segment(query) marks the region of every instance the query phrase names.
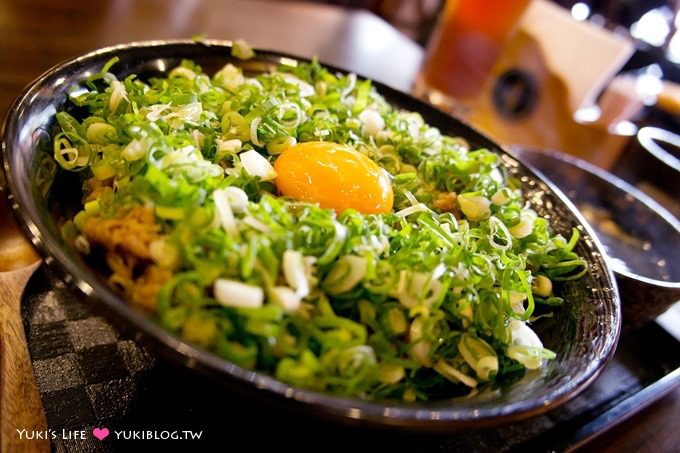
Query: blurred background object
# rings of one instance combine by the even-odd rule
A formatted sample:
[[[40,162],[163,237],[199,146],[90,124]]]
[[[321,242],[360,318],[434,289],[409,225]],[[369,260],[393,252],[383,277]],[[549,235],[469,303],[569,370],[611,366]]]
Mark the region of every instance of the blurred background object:
[[[441,108],[463,117],[488,135],[505,145],[520,145],[566,152],[605,168],[612,167],[629,136],[612,131],[604,119],[620,122],[619,105],[630,106],[628,116],[634,116],[642,105],[635,94],[620,90],[617,96],[609,96],[611,106],[604,109],[609,118],[598,104],[601,93],[607,90],[612,80],[626,63],[634,52],[634,45],[630,37],[618,35],[594,24],[575,20],[566,9],[547,0],[533,0],[520,18],[515,31],[511,34],[493,68],[478,81],[484,88],[478,93],[472,93],[468,96],[461,95],[459,86],[454,89],[440,82],[435,88],[445,92],[441,95],[430,90],[421,91],[421,86],[432,77],[428,70],[427,61],[415,85],[415,93]],[[441,73],[446,69],[451,74],[439,74],[440,79],[458,80],[458,67],[441,66]],[[487,13],[490,17],[500,15],[492,10]],[[465,109],[457,108],[462,98]],[[440,42],[434,34],[434,45]],[[616,114],[607,111],[617,109]]]
[[[680,206],[678,198],[680,194],[680,135],[669,130],[651,126],[645,126],[640,129],[629,143],[622,157],[614,167],[612,171],[618,176],[632,183],[667,207],[676,217],[680,218]]]
[[[558,149],[588,160],[610,170],[638,128],[644,126],[653,109],[665,109],[676,115],[680,112],[680,90],[674,90],[680,82],[680,63],[679,0],[534,0],[514,39],[509,43],[501,61],[497,62],[492,76],[497,82],[487,80],[486,92],[479,97],[476,108],[467,119],[501,142]],[[443,19],[447,4],[444,0],[308,0],[372,11],[426,48],[432,44],[437,21]],[[439,99],[429,99],[440,107],[447,108]],[[531,115],[541,119],[531,125]],[[523,110],[524,120],[518,117],[517,110]],[[489,15],[493,15],[493,5],[484,5],[489,8]],[[449,9],[458,0],[449,0]],[[671,127],[675,125],[655,124],[660,127]],[[511,105],[498,107],[499,102]]]
[[[448,0],[439,15],[436,26],[426,45],[426,53],[419,76],[414,86],[414,92],[417,96],[425,98],[435,104],[442,104],[463,116],[481,95],[491,70],[505,50],[518,24],[519,19],[531,4],[531,0],[488,0],[481,2],[474,0]]]
[[[680,35],[678,31],[678,9],[680,3],[676,0],[593,0],[585,1],[563,0],[554,0],[559,4],[570,10],[574,18],[595,23],[621,34],[628,34],[635,39],[639,51],[646,56],[655,60],[676,77],[679,70],[676,65],[680,62]]]
[[[611,171],[650,195],[676,215],[680,215],[677,183],[680,179],[667,164],[655,157],[644,145],[647,128],[677,133],[680,129],[680,0],[533,0],[517,31],[493,69],[484,89],[467,119],[492,137],[506,144],[531,146],[566,152]],[[437,23],[445,12],[446,0],[324,0],[352,8],[367,8],[425,47],[430,43]],[[677,152],[677,146],[652,140],[658,146],[671,147],[669,153]],[[446,109],[453,108],[434,97],[428,100]]]
[[[586,21],[619,34],[631,36],[636,42],[637,54],[630,60],[629,67],[641,67],[653,62],[659,63],[669,79],[680,82],[680,20],[678,13],[680,6],[680,0],[550,0],[568,11],[575,20]],[[340,5],[345,7],[369,10],[389,22],[422,45],[426,44],[432,32],[437,17],[444,5],[445,0],[305,0],[311,2]]]
[[[438,15],[443,7],[445,0],[305,0],[311,2],[330,4],[351,8],[368,10],[382,18],[397,28],[403,33],[410,37],[420,44],[425,45],[429,39]]]

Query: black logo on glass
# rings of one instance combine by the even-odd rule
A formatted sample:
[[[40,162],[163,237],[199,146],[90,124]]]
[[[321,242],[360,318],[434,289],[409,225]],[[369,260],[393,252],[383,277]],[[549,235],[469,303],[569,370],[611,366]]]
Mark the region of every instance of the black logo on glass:
[[[493,90],[493,102],[496,109],[504,118],[511,120],[517,120],[526,117],[534,109],[538,96],[538,92],[535,80],[530,74],[519,69],[510,69],[501,75],[498,79]]]

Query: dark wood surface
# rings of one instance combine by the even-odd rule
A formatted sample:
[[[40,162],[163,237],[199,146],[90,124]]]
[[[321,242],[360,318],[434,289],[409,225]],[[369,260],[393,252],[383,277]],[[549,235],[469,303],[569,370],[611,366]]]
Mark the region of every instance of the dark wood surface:
[[[305,57],[318,56],[320,60],[366,75],[399,89],[408,90],[415,72],[422,58],[422,50],[417,44],[381,19],[366,11],[344,9],[332,6],[274,0],[200,0],[194,1],[172,0],[92,0],[85,3],[79,2],[40,0],[0,0],[0,111],[4,112],[11,101],[26,84],[57,63],[102,47],[142,40],[187,39],[200,35],[210,39],[244,39],[254,46],[291,53]]]
[[[367,12],[346,10],[332,6],[281,1],[173,0],[92,0],[84,3],[48,0],[0,0],[0,115],[4,117],[12,101],[26,85],[55,64],[101,47],[133,41],[191,37],[199,34],[212,39],[245,39],[253,45],[309,57],[316,55],[323,61],[352,70],[403,90],[409,89],[422,59],[422,49],[384,21]],[[652,452],[680,452],[680,388],[676,388],[668,395],[582,446],[582,451]],[[13,247],[25,247],[17,230],[12,227],[4,208],[0,214],[0,225],[7,231],[0,246],[0,256],[11,262],[10,253]]]

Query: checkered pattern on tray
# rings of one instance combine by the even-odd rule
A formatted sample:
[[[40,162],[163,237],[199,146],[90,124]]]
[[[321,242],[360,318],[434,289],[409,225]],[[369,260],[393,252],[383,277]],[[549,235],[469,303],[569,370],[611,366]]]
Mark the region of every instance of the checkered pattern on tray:
[[[40,267],[29,281],[22,300],[22,314],[37,382],[40,390],[49,428],[53,431],[86,431],[85,440],[57,438],[52,441],[52,451],[73,453],[90,452],[168,451],[228,451],[230,443],[224,440],[232,433],[247,439],[252,451],[289,450],[317,452],[328,444],[318,444],[315,438],[332,439],[333,451],[360,448],[367,451],[395,450],[415,453],[437,451],[472,452],[545,451],[545,447],[605,410],[638,383],[625,364],[613,361],[594,385],[580,397],[554,411],[527,420],[487,429],[451,433],[444,436],[429,436],[399,431],[350,431],[346,425],[325,422],[313,412],[304,416],[273,408],[228,390],[223,386],[183,367],[176,367],[159,357],[155,358],[139,344],[123,336],[107,321],[94,313],[79,295],[69,290],[46,267]],[[108,439],[101,443],[90,434],[94,427],[107,427],[111,430],[148,430],[189,429],[203,432],[200,442],[154,442],[148,446],[143,442]],[[216,442],[221,447],[217,450],[211,447]],[[319,434],[311,436],[300,432]]]
[[[124,418],[130,402],[134,399],[138,375],[152,369],[154,365],[154,357],[138,344],[120,336],[119,332],[103,318],[94,314],[81,298],[43,268],[39,268],[31,281],[32,286],[25,296],[22,306],[22,313],[36,380],[43,402],[49,429],[55,432],[83,430],[87,432],[86,441],[63,439],[60,433],[53,441],[53,451],[107,451],[104,445],[89,434],[94,427],[108,426]]]

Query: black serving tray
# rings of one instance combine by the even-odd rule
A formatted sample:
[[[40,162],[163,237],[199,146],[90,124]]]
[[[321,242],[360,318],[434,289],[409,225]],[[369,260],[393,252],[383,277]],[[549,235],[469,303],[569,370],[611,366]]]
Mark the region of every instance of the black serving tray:
[[[85,304],[82,296],[71,291],[45,266],[41,266],[29,281],[22,299],[22,313],[32,360],[52,439],[53,451],[74,452],[94,451],[109,452],[137,451],[150,447],[160,451],[204,451],[205,445],[222,445],[222,451],[233,451],[237,445],[246,445],[251,452],[274,448],[280,451],[318,451],[355,450],[431,452],[462,451],[563,451],[577,446],[664,395],[680,382],[680,348],[676,339],[654,322],[637,329],[624,329],[615,355],[598,379],[579,396],[556,409],[530,419],[502,426],[436,434],[384,428],[380,429],[334,423],[262,404],[229,391],[215,381],[155,356],[133,338],[119,331]],[[164,436],[189,436],[188,431],[200,434],[200,440],[160,439]],[[111,434],[101,441],[91,435],[94,428],[107,428]],[[78,432],[85,432],[85,439],[75,438]]]

